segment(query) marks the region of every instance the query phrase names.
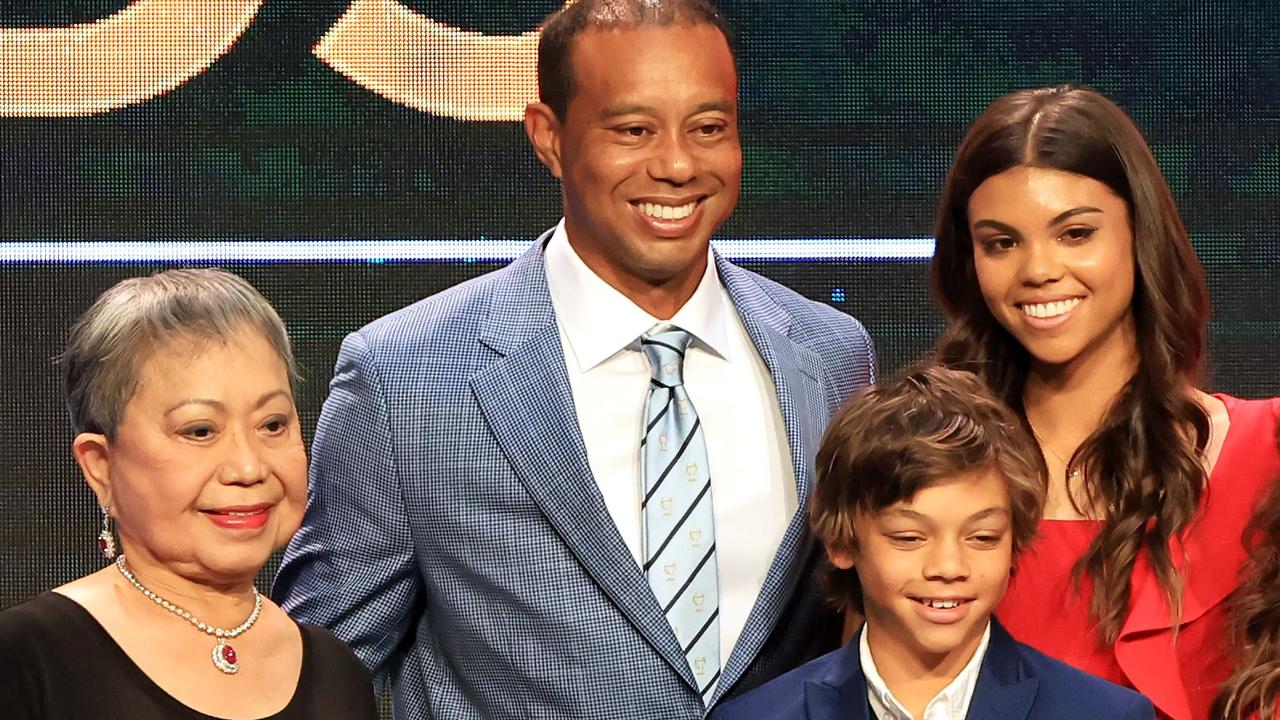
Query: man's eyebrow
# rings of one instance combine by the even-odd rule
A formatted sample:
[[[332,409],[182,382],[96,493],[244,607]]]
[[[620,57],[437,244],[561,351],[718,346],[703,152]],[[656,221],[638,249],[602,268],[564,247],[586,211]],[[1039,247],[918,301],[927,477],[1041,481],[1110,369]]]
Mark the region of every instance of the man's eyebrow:
[[[607,119],[627,115],[656,115],[660,112],[656,107],[642,104],[628,104],[606,107],[601,114],[602,119]],[[733,111],[733,104],[726,100],[715,100],[702,103],[695,107],[691,115],[695,115],[708,112],[721,112],[728,113]]]
[[[734,108],[732,103],[726,100],[715,100],[702,103],[695,108],[693,114],[698,114],[708,112],[722,112],[727,113],[732,112]]]
[[[610,107],[606,107],[601,113],[601,117],[606,119],[624,115],[654,115],[658,113],[657,109],[651,106],[635,104],[629,105],[618,105]]]

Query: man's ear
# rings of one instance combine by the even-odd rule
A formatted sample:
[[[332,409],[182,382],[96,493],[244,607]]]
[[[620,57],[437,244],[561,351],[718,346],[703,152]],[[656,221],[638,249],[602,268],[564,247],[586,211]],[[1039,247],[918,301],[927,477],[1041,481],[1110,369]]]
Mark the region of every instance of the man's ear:
[[[526,134],[539,161],[546,166],[553,176],[562,179],[562,167],[560,153],[560,137],[561,127],[559,119],[551,108],[543,102],[527,104],[524,119],[524,126]]]
[[[839,548],[828,546],[826,550],[827,557],[833,566],[841,570],[851,570],[855,565],[855,556],[853,552],[847,549]]]
[[[76,436],[72,444],[72,451],[86,482],[97,497],[100,506],[109,508],[112,504],[112,489],[109,466],[110,445],[107,438],[104,434],[84,432]]]

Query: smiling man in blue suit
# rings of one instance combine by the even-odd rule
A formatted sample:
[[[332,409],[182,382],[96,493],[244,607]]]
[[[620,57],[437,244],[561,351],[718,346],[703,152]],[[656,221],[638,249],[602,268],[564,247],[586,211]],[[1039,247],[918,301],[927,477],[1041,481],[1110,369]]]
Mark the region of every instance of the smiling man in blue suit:
[[[857,321],[729,263],[710,249],[709,238],[736,206],[741,174],[736,67],[720,14],[702,0],[580,0],[547,19],[539,46],[540,101],[526,111],[525,129],[537,156],[562,183],[564,219],[512,264],[380,319],[346,338],[316,434],[307,519],[287,551],[273,594],[295,618],[331,627],[379,676],[392,680],[394,713],[400,718],[702,718],[716,702],[756,686],[839,644],[838,617],[825,609],[813,584],[816,553],[802,511],[812,484],[813,456],[829,417],[849,393],[874,379],[872,342]]]

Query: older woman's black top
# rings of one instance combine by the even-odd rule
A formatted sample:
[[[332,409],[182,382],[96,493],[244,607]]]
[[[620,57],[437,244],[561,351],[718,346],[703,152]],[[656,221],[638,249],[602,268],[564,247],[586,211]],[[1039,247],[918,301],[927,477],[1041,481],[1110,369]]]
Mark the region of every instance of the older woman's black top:
[[[62,595],[48,591],[30,601],[0,613],[0,714],[7,720],[162,720],[215,720],[180,703],[149,679],[84,608]],[[369,676],[352,651],[323,629],[302,624],[303,655],[301,672],[295,694],[287,706],[268,720],[376,720],[377,714]]]

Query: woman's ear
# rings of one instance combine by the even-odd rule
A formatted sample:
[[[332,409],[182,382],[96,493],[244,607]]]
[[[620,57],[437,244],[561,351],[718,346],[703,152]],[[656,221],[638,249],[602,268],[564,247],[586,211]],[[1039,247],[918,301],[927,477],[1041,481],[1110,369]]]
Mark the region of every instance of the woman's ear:
[[[97,497],[100,507],[112,507],[112,490],[109,466],[110,443],[104,434],[84,432],[76,436],[72,444],[72,451],[86,482]]]

